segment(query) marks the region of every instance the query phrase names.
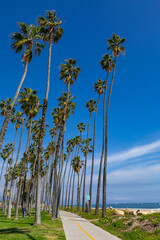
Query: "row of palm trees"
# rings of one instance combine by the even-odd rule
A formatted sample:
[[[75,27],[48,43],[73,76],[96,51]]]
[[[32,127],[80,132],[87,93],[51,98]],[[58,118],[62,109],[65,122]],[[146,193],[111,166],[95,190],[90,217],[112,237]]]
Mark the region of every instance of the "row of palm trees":
[[[45,149],[43,146],[43,140],[48,126],[46,120],[50,80],[51,58],[51,54],[52,46],[60,40],[63,35],[63,30],[61,27],[62,21],[57,18],[56,11],[47,11],[45,17],[40,15],[37,19],[37,26],[32,24],[28,26],[24,23],[18,23],[19,27],[19,31],[12,34],[12,47],[16,53],[23,52],[22,57],[22,61],[24,65],[24,73],[12,102],[10,98],[0,101],[1,114],[4,118],[0,134],[0,143],[1,157],[3,160],[3,166],[6,162],[5,184],[3,194],[3,210],[7,217],[11,219],[11,210],[13,199],[16,203],[15,212],[15,219],[18,219],[18,213],[19,203],[21,202],[22,207],[26,206],[29,216],[33,208],[35,208],[35,224],[41,225],[41,210],[44,204],[44,210],[48,210],[51,215],[52,212],[52,220],[57,218],[60,204],[65,207],[69,207],[71,198],[71,209],[73,209],[73,201],[75,192],[74,188],[76,173],[77,175],[77,211],[80,211],[80,205],[82,205],[82,211],[85,211],[86,183],[86,178],[88,154],[92,154],[92,159],[89,192],[90,197],[89,206],[89,211],[91,211],[94,167],[94,161],[96,141],[96,123],[98,110],[100,99],[104,92],[103,107],[103,126],[102,149],[99,166],[99,173],[97,185],[96,205],[95,214],[98,214],[99,208],[101,181],[103,167],[103,188],[102,217],[106,216],[106,197],[107,157],[108,135],[108,121],[109,107],[117,60],[119,53],[125,50],[123,44],[126,40],[115,34],[112,35],[112,38],[107,40],[108,44],[108,51],[112,51],[110,56],[107,52],[100,62],[102,68],[108,73],[105,81],[98,79],[94,85],[94,89],[98,95],[97,102],[91,98],[85,105],[89,112],[89,117],[87,127],[87,135],[86,139],[82,139],[82,134],[86,127],[83,121],[77,125],[80,135],[66,142],[65,135],[67,121],[70,115],[74,113],[76,105],[74,102],[75,97],[71,95],[70,88],[77,79],[81,70],[76,61],[71,58],[64,61],[60,66],[60,78],[67,86],[67,92],[63,92],[58,99],[58,106],[54,108],[52,113],[53,125],[49,130],[51,140]],[[41,52],[48,43],[48,65],[46,90],[42,106],[40,103],[37,91],[30,88],[25,88],[21,92],[21,88],[26,76],[28,67],[33,55],[39,56]],[[15,125],[15,134],[13,143],[8,143],[2,148],[3,141],[10,121]],[[27,144],[22,157],[19,162],[20,151],[22,142],[24,123],[28,132]],[[91,118],[95,111],[94,119],[93,140],[89,137],[90,133],[90,124]],[[14,160],[15,147],[18,131],[21,125],[21,130],[18,148],[16,157]],[[108,79],[112,72],[111,80]],[[39,114],[43,115],[39,119]],[[3,167],[0,174],[2,175]],[[82,204],[80,203],[82,197]]]

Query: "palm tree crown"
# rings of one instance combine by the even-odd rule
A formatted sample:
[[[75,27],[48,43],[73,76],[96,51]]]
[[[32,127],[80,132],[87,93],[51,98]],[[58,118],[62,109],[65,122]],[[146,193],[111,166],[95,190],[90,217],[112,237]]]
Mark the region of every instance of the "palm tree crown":
[[[65,59],[65,63],[62,63],[60,66],[60,80],[64,79],[65,84],[66,83],[70,83],[68,84],[73,85],[77,78],[79,74],[81,69],[77,66],[76,68],[75,66],[77,62],[77,61],[71,58],[66,60]]]
[[[85,127],[86,125],[82,122],[78,124],[77,127],[81,134],[85,129]]]
[[[84,161],[80,159],[80,156],[75,156],[73,160],[72,161],[72,165],[74,170],[78,175],[80,171],[80,170],[84,164]]]
[[[41,28],[41,35],[43,36],[43,40],[46,42],[49,42],[51,38],[52,43],[56,43],[60,40],[63,35],[64,31],[63,30],[60,26],[62,23],[62,21],[61,20],[57,18],[55,9],[51,11],[46,11],[46,17],[40,16],[37,19],[37,21],[39,25]]]
[[[117,57],[118,56],[120,52],[124,52],[125,51],[125,47],[120,45],[122,44],[127,40],[124,38],[120,38],[120,36],[115,34],[112,34],[112,38],[107,40],[109,46],[107,50],[111,50],[112,52],[114,57]]]
[[[95,111],[95,107],[96,101],[92,99],[90,99],[86,104],[86,106],[88,109],[90,113]]]
[[[103,81],[100,79],[99,78],[95,84],[94,82],[94,89],[98,94],[99,95],[103,94],[105,87],[104,83],[105,85],[105,81]]]
[[[114,60],[111,58],[113,57],[108,54],[105,54],[100,61],[100,62],[102,69],[107,70],[105,71],[110,72],[112,68],[114,65]]]
[[[22,61],[26,63],[27,63],[31,62],[33,54],[39,56],[41,52],[41,51],[44,47],[44,45],[38,41],[43,39],[42,38],[40,35],[40,27],[36,27],[36,26],[32,24],[28,26],[24,23],[19,22],[18,24],[19,28],[19,31],[12,34],[11,37],[12,42],[11,46],[13,50],[14,49],[16,53],[20,53],[23,49],[24,51],[22,57]]]
[[[9,111],[11,108],[11,98],[8,98],[8,100],[7,98],[5,102],[5,100],[1,100],[0,105],[0,110],[1,108],[0,115],[2,115],[4,117],[6,114],[8,109]],[[11,115],[13,115],[15,112],[15,108],[13,107],[11,111]],[[16,105],[17,104],[13,105],[16,106]]]

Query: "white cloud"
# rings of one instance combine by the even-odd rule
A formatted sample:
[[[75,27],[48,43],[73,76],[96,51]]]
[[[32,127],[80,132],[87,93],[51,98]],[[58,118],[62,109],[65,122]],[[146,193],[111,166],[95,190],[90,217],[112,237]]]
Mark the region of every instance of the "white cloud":
[[[134,159],[138,159],[136,160],[139,161],[143,160],[142,158],[147,156],[148,159],[152,158],[153,159],[157,159],[157,156],[149,156],[152,154],[160,152],[160,140],[147,144],[138,146],[122,151],[118,153],[113,154],[108,156],[108,163],[115,163],[124,162],[128,160]],[[97,157],[95,160],[95,166],[99,166],[100,160],[100,154],[98,159]],[[89,158],[88,161],[87,166],[90,167],[92,163],[91,158]]]
[[[160,164],[155,164],[150,166],[142,164],[135,167],[130,167],[120,170],[113,171],[112,173],[108,174],[108,184],[126,184],[124,185],[131,184],[143,184],[160,183]]]
[[[152,143],[151,143],[135,147],[132,148],[122,152],[115,154],[112,155],[108,157],[108,161],[111,163],[124,161],[135,158],[146,155],[151,153],[160,151],[160,140],[157,141]]]

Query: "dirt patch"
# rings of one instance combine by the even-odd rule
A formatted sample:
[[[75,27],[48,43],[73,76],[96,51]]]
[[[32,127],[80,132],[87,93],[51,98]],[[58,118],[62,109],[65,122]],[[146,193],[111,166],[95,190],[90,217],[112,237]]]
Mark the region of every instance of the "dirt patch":
[[[140,221],[136,220],[132,220],[134,221],[130,224],[132,225],[130,226],[125,230],[123,231],[130,232],[136,227],[140,227],[139,228],[150,233],[152,233],[156,230],[160,230],[160,224],[154,225],[149,221],[147,220]],[[131,221],[128,221],[124,224],[127,224]]]
[[[45,236],[47,238],[45,239],[53,240],[57,239],[57,237],[49,235]]]
[[[97,219],[88,220],[91,222],[95,222],[99,220],[99,218]]]

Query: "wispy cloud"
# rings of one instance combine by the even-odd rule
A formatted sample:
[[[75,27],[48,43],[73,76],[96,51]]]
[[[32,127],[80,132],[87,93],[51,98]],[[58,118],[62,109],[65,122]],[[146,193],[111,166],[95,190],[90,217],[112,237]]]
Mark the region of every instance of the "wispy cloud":
[[[119,170],[113,171],[112,173],[108,174],[108,184],[115,184],[119,185],[120,184],[126,184],[124,185],[131,184],[147,184],[158,183],[159,185],[160,179],[160,164],[148,165],[142,164],[132,168],[133,167],[129,167]]]
[[[148,159],[157,159],[157,156],[150,156],[154,154],[154,153],[158,154],[158,151],[160,154],[160,140],[156,141],[151,143],[138,146],[133,147],[125,150],[108,156],[108,163],[113,164],[111,163],[117,164],[120,162],[124,162],[128,160],[137,159],[137,162],[145,159],[141,159],[147,156]],[[95,159],[95,166],[99,166],[100,158],[100,157]],[[89,159],[88,162],[88,167],[92,166],[91,165],[91,159]]]
[[[134,147],[129,149],[116,154],[114,154],[108,157],[108,161],[111,163],[118,162],[120,162],[135,158],[146,155],[151,153],[160,151],[160,140],[147,144],[143,145]]]

